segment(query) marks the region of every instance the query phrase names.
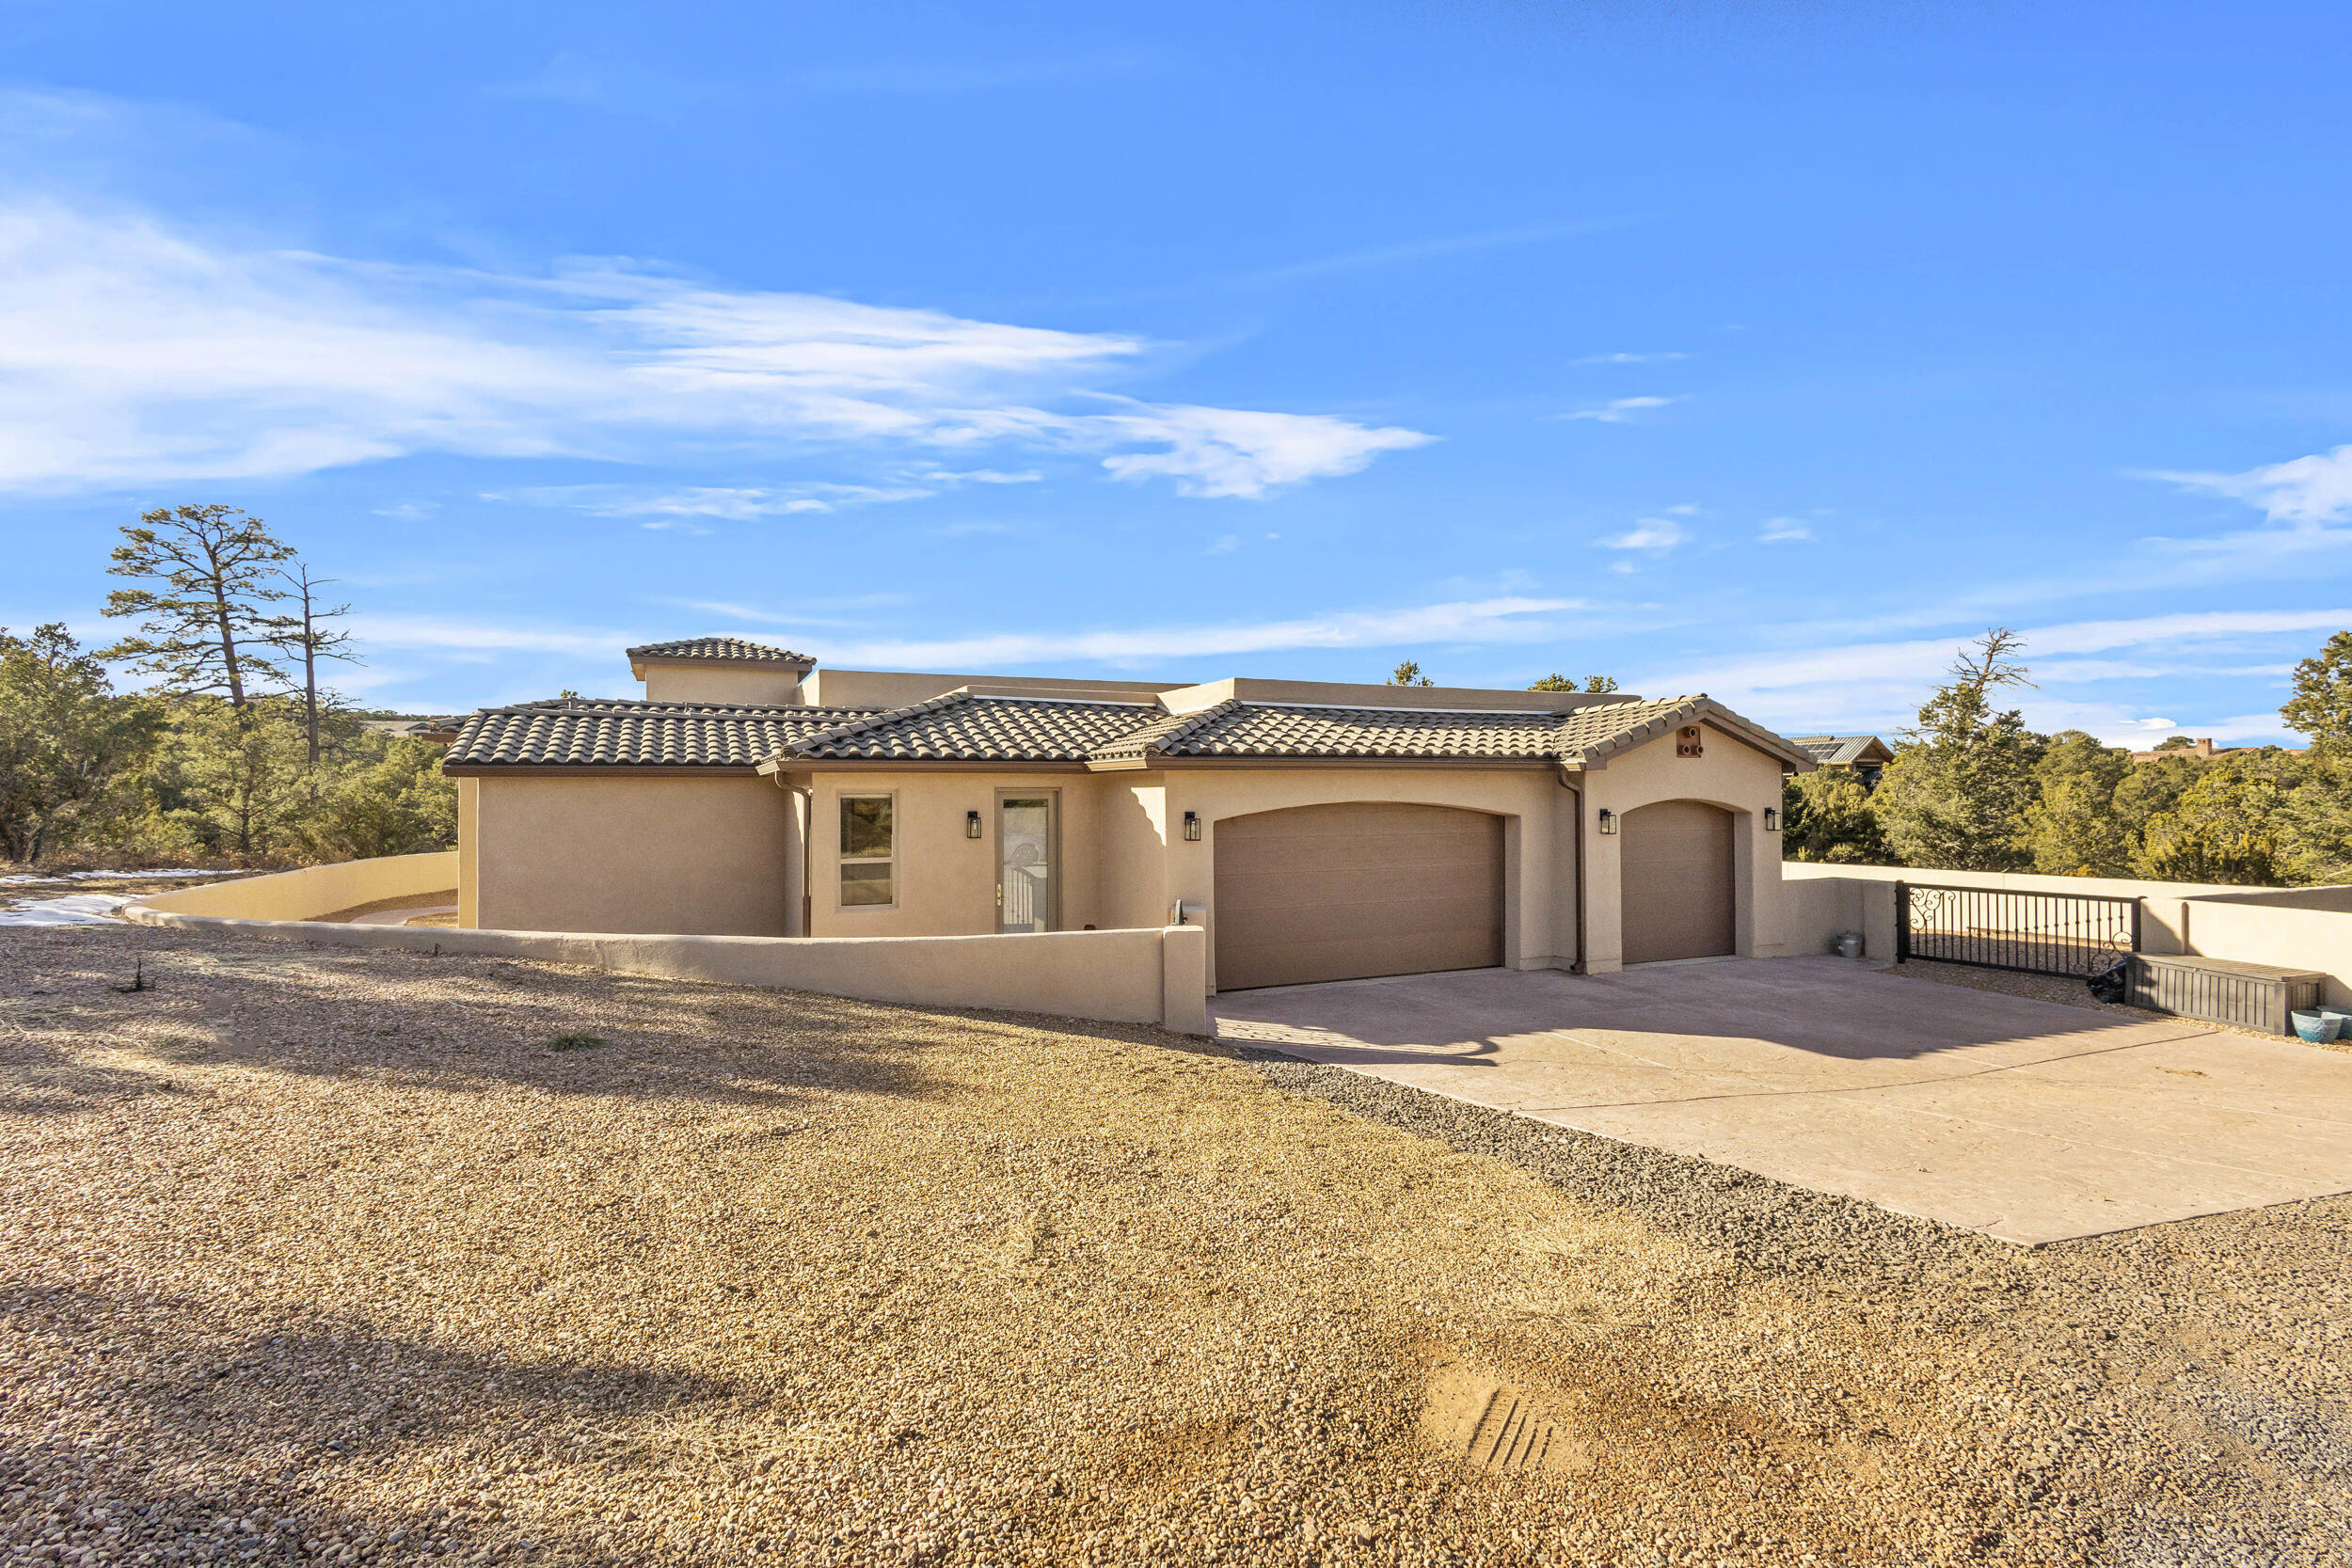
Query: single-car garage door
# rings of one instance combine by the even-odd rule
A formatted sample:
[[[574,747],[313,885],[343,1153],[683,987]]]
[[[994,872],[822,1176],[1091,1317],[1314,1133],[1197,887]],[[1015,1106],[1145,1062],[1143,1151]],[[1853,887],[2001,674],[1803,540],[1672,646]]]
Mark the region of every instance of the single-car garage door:
[[[1621,823],[1622,961],[1628,964],[1732,954],[1735,950],[1732,817],[1724,810],[1693,800],[1668,800],[1627,811]]]
[[[1499,966],[1502,960],[1503,819],[1486,814],[1442,807],[1380,802],[1352,802],[1262,813],[1221,820],[1215,827],[1216,984],[1219,991],[1380,975]]]

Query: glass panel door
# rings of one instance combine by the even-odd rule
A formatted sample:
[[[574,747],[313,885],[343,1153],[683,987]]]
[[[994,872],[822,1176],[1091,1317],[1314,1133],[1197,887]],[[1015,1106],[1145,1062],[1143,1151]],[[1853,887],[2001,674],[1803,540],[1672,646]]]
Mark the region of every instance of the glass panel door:
[[[998,894],[1001,932],[1045,932],[1057,928],[1057,889],[1055,877],[1055,799],[1049,795],[1028,797],[1004,797],[999,800],[1000,874]]]

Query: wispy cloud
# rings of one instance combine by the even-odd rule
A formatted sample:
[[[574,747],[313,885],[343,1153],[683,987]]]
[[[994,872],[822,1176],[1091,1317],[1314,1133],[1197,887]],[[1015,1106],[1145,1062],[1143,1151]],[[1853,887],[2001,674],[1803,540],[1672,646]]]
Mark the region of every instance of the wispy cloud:
[[[1568,420],[1590,420],[1612,423],[1624,422],[1638,413],[1666,406],[1684,400],[1680,397],[1635,396],[1613,400],[1597,407],[1574,411],[1557,417]]]
[[[2147,476],[2192,489],[2237,499],[2260,507],[2272,520],[2301,528],[2316,528],[2352,516],[2352,443],[2329,451],[2233,473],[2158,471]]]
[[[1341,611],[1272,622],[1191,624],[1091,631],[989,633],[930,640],[811,640],[804,650],[834,666],[978,671],[1060,661],[1124,664],[1141,660],[1256,654],[1311,648],[1368,648],[1433,643],[1524,643],[1560,636],[1565,628],[1548,615],[1598,608],[1577,599],[1510,596],[1380,610]],[[447,655],[535,652],[615,660],[626,647],[669,632],[544,628],[423,617],[355,617],[355,627],[364,640],[381,646],[437,650]],[[845,624],[807,618],[794,610],[769,612],[743,602],[680,600],[679,605],[708,616],[778,626],[818,626]],[[813,609],[862,609],[866,600],[815,601]]]
[[[1784,650],[1637,671],[1629,687],[1660,695],[1704,690],[1765,722],[1801,734],[1822,727],[1887,729],[1908,721],[1930,688],[1943,679],[1961,636]],[[2213,652],[2254,640],[2336,630],[2352,623],[2352,607],[2311,610],[2203,611],[2026,627],[2026,657],[2042,689],[2019,699],[2029,722],[2043,730],[2073,726],[2113,736],[2145,717],[2117,702],[2067,696],[2068,686],[2095,689],[2103,681],[2181,675],[2210,660]],[[2092,657],[2127,653],[2131,658]]]
[[[1796,518],[1776,516],[1765,520],[1759,528],[1758,542],[1765,543],[1805,542],[1813,541],[1816,537],[1811,528]]]
[[[1238,549],[1240,541],[1238,536],[1233,534],[1226,534],[1218,537],[1203,549],[1203,555],[1214,556],[1232,553]]]
[[[1679,351],[1645,353],[1620,352],[1584,356],[1571,361],[1577,365],[1631,365],[1681,360],[1690,357],[1689,354]]]
[[[804,91],[831,94],[916,97],[955,95],[1041,87],[1057,84],[1117,80],[1159,69],[1167,56],[1152,49],[1132,48],[1070,55],[992,61],[908,59],[827,65],[794,71],[787,79],[790,86]]]
[[[1470,643],[1531,641],[1558,635],[1561,627],[1541,616],[1588,607],[1576,600],[1505,597],[1380,611],[1343,612],[1269,623],[1189,625],[1086,632],[1002,633],[946,640],[877,641],[810,649],[834,664],[870,664],[884,668],[987,669],[1070,660],[1124,663],[1146,659],[1233,656],[1308,648],[1384,647],[1441,641]]]
[[[1637,519],[1632,528],[1621,533],[1603,537],[1594,542],[1597,546],[1611,549],[1664,552],[1686,543],[1691,536],[1681,523],[1670,517],[1645,517]]]
[[[612,113],[673,120],[702,105],[739,102],[740,91],[724,84],[695,81],[664,73],[635,61],[563,50],[536,71],[521,79],[485,87],[483,95],[496,99],[552,103]]]
[[[921,486],[893,487],[809,482],[789,487],[705,486],[670,487],[603,484],[525,487],[504,494],[486,494],[485,499],[511,499],[536,505],[565,508],[598,516],[651,519],[644,527],[662,527],[685,518],[708,517],[733,521],[836,512],[843,508],[923,499],[937,492]]]
[[[208,238],[134,210],[99,211],[36,197],[0,212],[0,489],[60,491],[290,475],[421,452],[653,462],[719,452],[741,460],[814,445],[869,456],[902,472],[911,457],[1006,450],[1089,456],[1119,480],[1168,479],[1184,495],[1245,498],[1362,468],[1378,454],[1423,444],[1429,436],[1334,416],[1103,399],[1101,378],[1131,370],[1145,343],[1126,334],[1059,331],[804,294],[723,290],[626,262],[575,262],[535,278],[440,267],[373,265]]]

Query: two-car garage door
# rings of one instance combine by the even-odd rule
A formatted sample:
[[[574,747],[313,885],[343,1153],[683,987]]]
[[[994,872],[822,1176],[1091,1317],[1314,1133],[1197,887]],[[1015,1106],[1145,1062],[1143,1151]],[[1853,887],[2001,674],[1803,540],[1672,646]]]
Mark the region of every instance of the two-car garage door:
[[[1216,986],[1220,990],[1501,965],[1502,961],[1503,824],[1500,816],[1467,810],[1387,802],[1351,802],[1262,813],[1220,820],[1215,831]]]
[[[1220,820],[1215,837],[1216,987],[1218,990],[1498,966],[1503,957],[1503,819],[1485,813],[1417,804],[1353,802],[1262,813]],[[1625,812],[1619,842],[1623,961],[1629,964],[1734,953],[1733,817],[1721,808],[1694,800],[1667,800]]]

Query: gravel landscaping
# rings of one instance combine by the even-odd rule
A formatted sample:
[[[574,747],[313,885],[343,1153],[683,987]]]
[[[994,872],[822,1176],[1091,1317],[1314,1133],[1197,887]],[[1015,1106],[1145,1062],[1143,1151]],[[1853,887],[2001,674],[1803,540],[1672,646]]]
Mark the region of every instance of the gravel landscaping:
[[[1356,1074],[1134,1028],[886,1006],[489,958],[323,949],[117,925],[0,930],[0,1552],[11,1562],[1066,1563],[2352,1563],[2352,1199],[2328,1199],[2027,1251],[1719,1167],[1483,1111]],[[1500,1385],[1541,1423],[1529,1468],[1482,1468],[1449,1411]]]

